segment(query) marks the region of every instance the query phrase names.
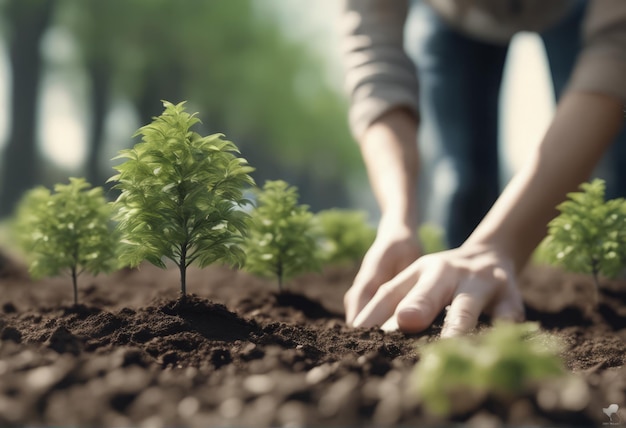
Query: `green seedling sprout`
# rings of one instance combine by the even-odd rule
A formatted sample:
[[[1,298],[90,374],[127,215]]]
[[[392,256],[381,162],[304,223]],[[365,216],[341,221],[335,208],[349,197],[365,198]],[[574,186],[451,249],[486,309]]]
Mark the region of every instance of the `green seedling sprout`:
[[[151,123],[139,129],[137,134],[143,139],[131,149],[121,151],[115,159],[126,159],[115,168],[119,173],[110,179],[121,192],[116,202],[118,227],[123,239],[122,258],[134,267],[144,260],[165,269],[164,258],[173,261],[179,269],[181,282],[181,297],[186,297],[186,270],[193,262],[202,268],[220,260],[236,266],[244,264],[245,254],[240,246],[247,227],[248,214],[240,208],[249,203],[243,196],[244,188],[255,184],[249,174],[253,170],[244,159],[237,156],[239,152],[235,144],[222,138],[223,134],[215,134],[204,137],[189,129],[200,121],[195,116],[184,111],[184,102],[176,105],[164,101],[165,111]]]
[[[258,194],[258,200],[257,207],[252,211],[248,235],[245,241],[245,247],[247,259],[245,269],[249,272],[266,276],[276,276],[278,283],[279,291],[282,292],[284,281],[298,274],[320,269],[321,256],[318,246],[319,238],[314,226],[314,218],[307,205],[299,205],[297,189],[280,180],[266,182],[262,190]]]
[[[111,220],[111,208],[104,197],[102,187],[93,188],[82,178],[69,178],[69,184],[56,184],[52,193],[46,187],[37,187],[26,193],[17,207],[15,217],[15,231],[18,243],[31,259],[29,271],[36,278],[57,275],[64,271],[68,271],[72,279],[74,295],[74,305],[78,304],[78,293],[77,278],[84,271],[94,274],[110,271],[117,267],[116,251],[118,240],[113,232]]]
[[[568,271],[591,274],[597,291],[599,287],[599,274],[614,278],[623,269],[626,261],[626,204],[623,198],[604,201],[605,183],[600,179],[596,179],[589,183],[583,183],[580,187],[581,191],[569,193],[567,200],[556,207],[561,213],[548,224],[548,236],[541,245],[542,254],[551,262],[561,265]]]
[[[411,384],[429,411],[439,415],[449,415],[452,410],[451,397],[456,391],[480,396],[484,394],[513,394],[520,393],[534,382],[547,378],[562,376],[565,372],[559,353],[562,346],[560,342],[546,333],[540,333],[538,324],[529,322],[520,324],[497,322],[490,330],[476,335],[443,339],[423,346],[420,350],[420,359],[413,372]]]
[[[328,264],[341,264],[357,262],[361,260],[375,239],[376,233],[375,228],[367,223],[367,216],[365,212],[356,210],[336,209],[329,209],[318,212],[314,217],[321,231],[322,237],[320,245],[323,254],[324,262]]]

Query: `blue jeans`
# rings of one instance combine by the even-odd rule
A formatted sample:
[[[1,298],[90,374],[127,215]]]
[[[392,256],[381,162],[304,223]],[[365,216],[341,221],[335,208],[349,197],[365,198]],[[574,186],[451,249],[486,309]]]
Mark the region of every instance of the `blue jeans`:
[[[500,89],[508,45],[491,44],[468,37],[449,27],[426,3],[417,0],[407,21],[407,50],[416,63],[420,80],[421,126],[419,139],[424,159],[433,160],[422,164],[423,178],[421,191],[426,197],[420,201],[428,209],[426,218],[434,219],[444,227],[449,245],[455,248],[465,240],[488,211],[500,192],[500,174],[498,145],[498,116]],[[578,2],[561,22],[539,35],[544,42],[556,100],[560,98],[571,74],[581,45],[580,27],[586,4],[584,0]],[[601,163],[600,175],[607,180],[607,197],[626,196],[626,128]]]

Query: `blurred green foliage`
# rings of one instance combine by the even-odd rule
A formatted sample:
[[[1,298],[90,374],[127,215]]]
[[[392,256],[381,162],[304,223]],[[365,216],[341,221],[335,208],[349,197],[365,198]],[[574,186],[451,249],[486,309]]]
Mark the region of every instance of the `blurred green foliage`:
[[[521,392],[533,382],[564,374],[564,367],[559,355],[561,345],[557,338],[541,332],[537,323],[525,323],[519,324],[499,322],[493,328],[475,335],[443,339],[423,346],[420,350],[420,359],[414,370],[411,383],[429,411],[441,415],[449,414],[453,409],[452,396],[459,392],[468,397],[480,397],[487,393],[496,394],[516,394]]]
[[[52,193],[45,187],[37,187],[26,193],[18,206],[14,224],[17,241],[31,260],[29,270],[35,278],[57,275],[65,271],[71,275],[74,289],[74,304],[77,304],[77,277],[85,271],[95,274],[110,271],[118,267],[117,258],[118,238],[114,232],[111,220],[111,207],[106,201],[101,187],[93,187],[82,178],[70,178],[69,184],[56,184]]]
[[[85,71],[89,87],[89,98],[84,110],[89,114],[88,157],[84,170],[90,182],[102,182],[111,172],[98,170],[106,119],[116,101],[130,101],[135,108],[143,126],[160,113],[160,99],[175,101],[188,100],[193,109],[203,112],[203,130],[207,133],[222,133],[237,143],[245,157],[256,166],[255,177],[258,181],[281,178],[298,185],[302,198],[316,210],[349,204],[347,182],[364,177],[358,151],[348,131],[346,116],[346,100],[327,79],[325,59],[315,55],[313,47],[287,37],[268,11],[268,3],[251,0],[57,0],[50,3],[53,12],[49,27],[69,34],[78,50],[77,62],[67,65],[67,72]],[[17,24],[5,26],[8,39],[19,24],[10,13],[25,0],[4,0],[5,21]],[[12,108],[31,88],[38,88],[39,74],[16,87]],[[36,175],[45,169],[26,169],[29,155],[20,158],[23,170]],[[32,146],[23,142],[12,146],[16,151]],[[23,122],[12,124],[11,129],[24,129]],[[46,4],[39,0],[27,0],[29,4]],[[16,50],[16,56],[27,54],[24,44],[24,51]],[[25,76],[25,68],[12,71]],[[23,7],[19,12],[28,13],[30,9]],[[128,148],[133,144],[129,135]],[[5,200],[11,205],[10,194]]]
[[[428,223],[422,223],[418,229],[418,236],[424,254],[429,254],[446,250],[448,249],[445,240],[445,232],[443,228],[433,223],[426,222]]]
[[[250,272],[266,276],[273,276],[277,278],[279,291],[283,291],[283,282],[296,275],[317,270],[321,267],[322,256],[318,246],[320,237],[319,232],[315,227],[314,216],[307,205],[299,204],[296,186],[289,186],[284,180],[272,180],[265,183],[262,190],[257,193],[257,207],[252,210],[248,233],[244,243],[246,258],[245,269]]]
[[[320,246],[323,256],[325,264],[334,265],[346,264],[360,262],[375,239],[376,231],[367,221],[367,213],[359,210],[339,209],[335,208],[318,212],[315,217],[321,231],[321,239]]]
[[[315,216],[315,220],[321,232],[321,240],[320,245],[325,265],[336,265],[347,264],[361,261],[376,238],[376,229],[367,220],[367,212],[360,210],[334,208],[320,211]],[[427,254],[447,250],[444,238],[444,232],[442,228],[432,223],[424,223],[419,226],[417,233],[423,254]]]
[[[540,256],[550,263],[560,265],[572,272],[591,274],[598,287],[598,275],[602,274],[613,278],[622,271],[626,265],[626,202],[621,198],[605,201],[605,182],[599,178],[590,182],[581,184],[579,192],[570,192],[567,200],[556,207],[561,213],[548,224],[548,237],[540,244],[535,260]]]
[[[222,138],[221,133],[204,137],[190,129],[200,120],[185,111],[184,101],[177,105],[164,101],[165,110],[149,124],[138,129],[142,140],[131,149],[124,150],[117,156],[125,161],[114,168],[120,173],[110,179],[121,192],[115,204],[117,210],[115,218],[124,244],[121,249],[121,258],[134,267],[144,260],[165,269],[163,258],[171,259],[181,271],[181,295],[186,296],[186,270],[192,263],[203,267],[218,261],[224,261],[237,266],[244,264],[245,255],[239,245],[247,227],[248,214],[241,209],[250,201],[244,198],[244,190],[254,184],[249,174],[253,169],[244,159],[238,157],[238,150],[235,144]]]
[[[205,126],[212,132],[221,132],[240,143],[240,149],[258,169],[261,176],[271,176],[272,164],[264,171],[266,163],[274,160],[292,175],[303,168],[322,181],[345,180],[360,164],[358,153],[347,131],[345,100],[325,81],[323,61],[313,56],[311,46],[307,47],[286,38],[278,25],[261,12],[260,5],[250,0],[187,0],[180,2],[165,0],[66,0],[62,21],[73,29],[87,63],[94,63],[97,68],[110,70],[113,92],[131,97],[139,107],[152,94],[152,104],[164,97],[173,101],[185,99],[203,113]],[[141,115],[144,122],[153,115],[147,112]]]

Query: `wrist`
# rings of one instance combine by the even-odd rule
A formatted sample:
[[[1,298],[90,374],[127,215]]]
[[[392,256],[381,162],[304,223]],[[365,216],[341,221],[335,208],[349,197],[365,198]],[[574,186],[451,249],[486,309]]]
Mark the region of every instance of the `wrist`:
[[[378,233],[381,234],[392,235],[396,237],[402,237],[409,238],[417,236],[418,224],[417,215],[410,210],[400,213],[383,213],[378,225]]]
[[[522,245],[516,245],[510,240],[496,234],[492,236],[479,236],[481,237],[470,236],[462,246],[464,249],[478,253],[481,252],[489,252],[496,255],[503,260],[508,260],[515,274],[519,274],[524,268],[532,252],[528,252]]]

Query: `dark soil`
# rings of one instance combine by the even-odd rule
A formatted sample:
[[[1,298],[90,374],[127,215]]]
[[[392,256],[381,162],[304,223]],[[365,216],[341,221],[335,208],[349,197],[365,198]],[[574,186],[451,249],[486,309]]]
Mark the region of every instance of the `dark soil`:
[[[80,278],[79,292],[80,306],[72,306],[72,288],[68,277],[32,282],[21,265],[3,255],[0,259],[0,426],[132,426],[153,427],[176,426],[347,426],[434,425],[460,422],[479,427],[507,425],[591,426],[611,423],[602,409],[616,403],[621,409],[611,417],[615,425],[626,421],[626,281],[603,282],[598,305],[591,279],[546,268],[529,268],[521,282],[529,319],[539,321],[544,329],[561,337],[567,346],[562,356],[573,375],[568,381],[544,383],[514,397],[489,396],[468,405],[466,397],[458,398],[465,406],[446,420],[430,415],[410,387],[410,374],[419,357],[416,344],[437,339],[441,321],[419,336],[345,327],[341,300],[356,271],[355,267],[330,269],[321,274],[304,276],[291,282],[286,293],[278,295],[276,283],[224,268],[190,269],[187,288],[192,294],[185,300],[178,300],[179,281],[177,269],[164,271],[148,265],[106,276]]]

